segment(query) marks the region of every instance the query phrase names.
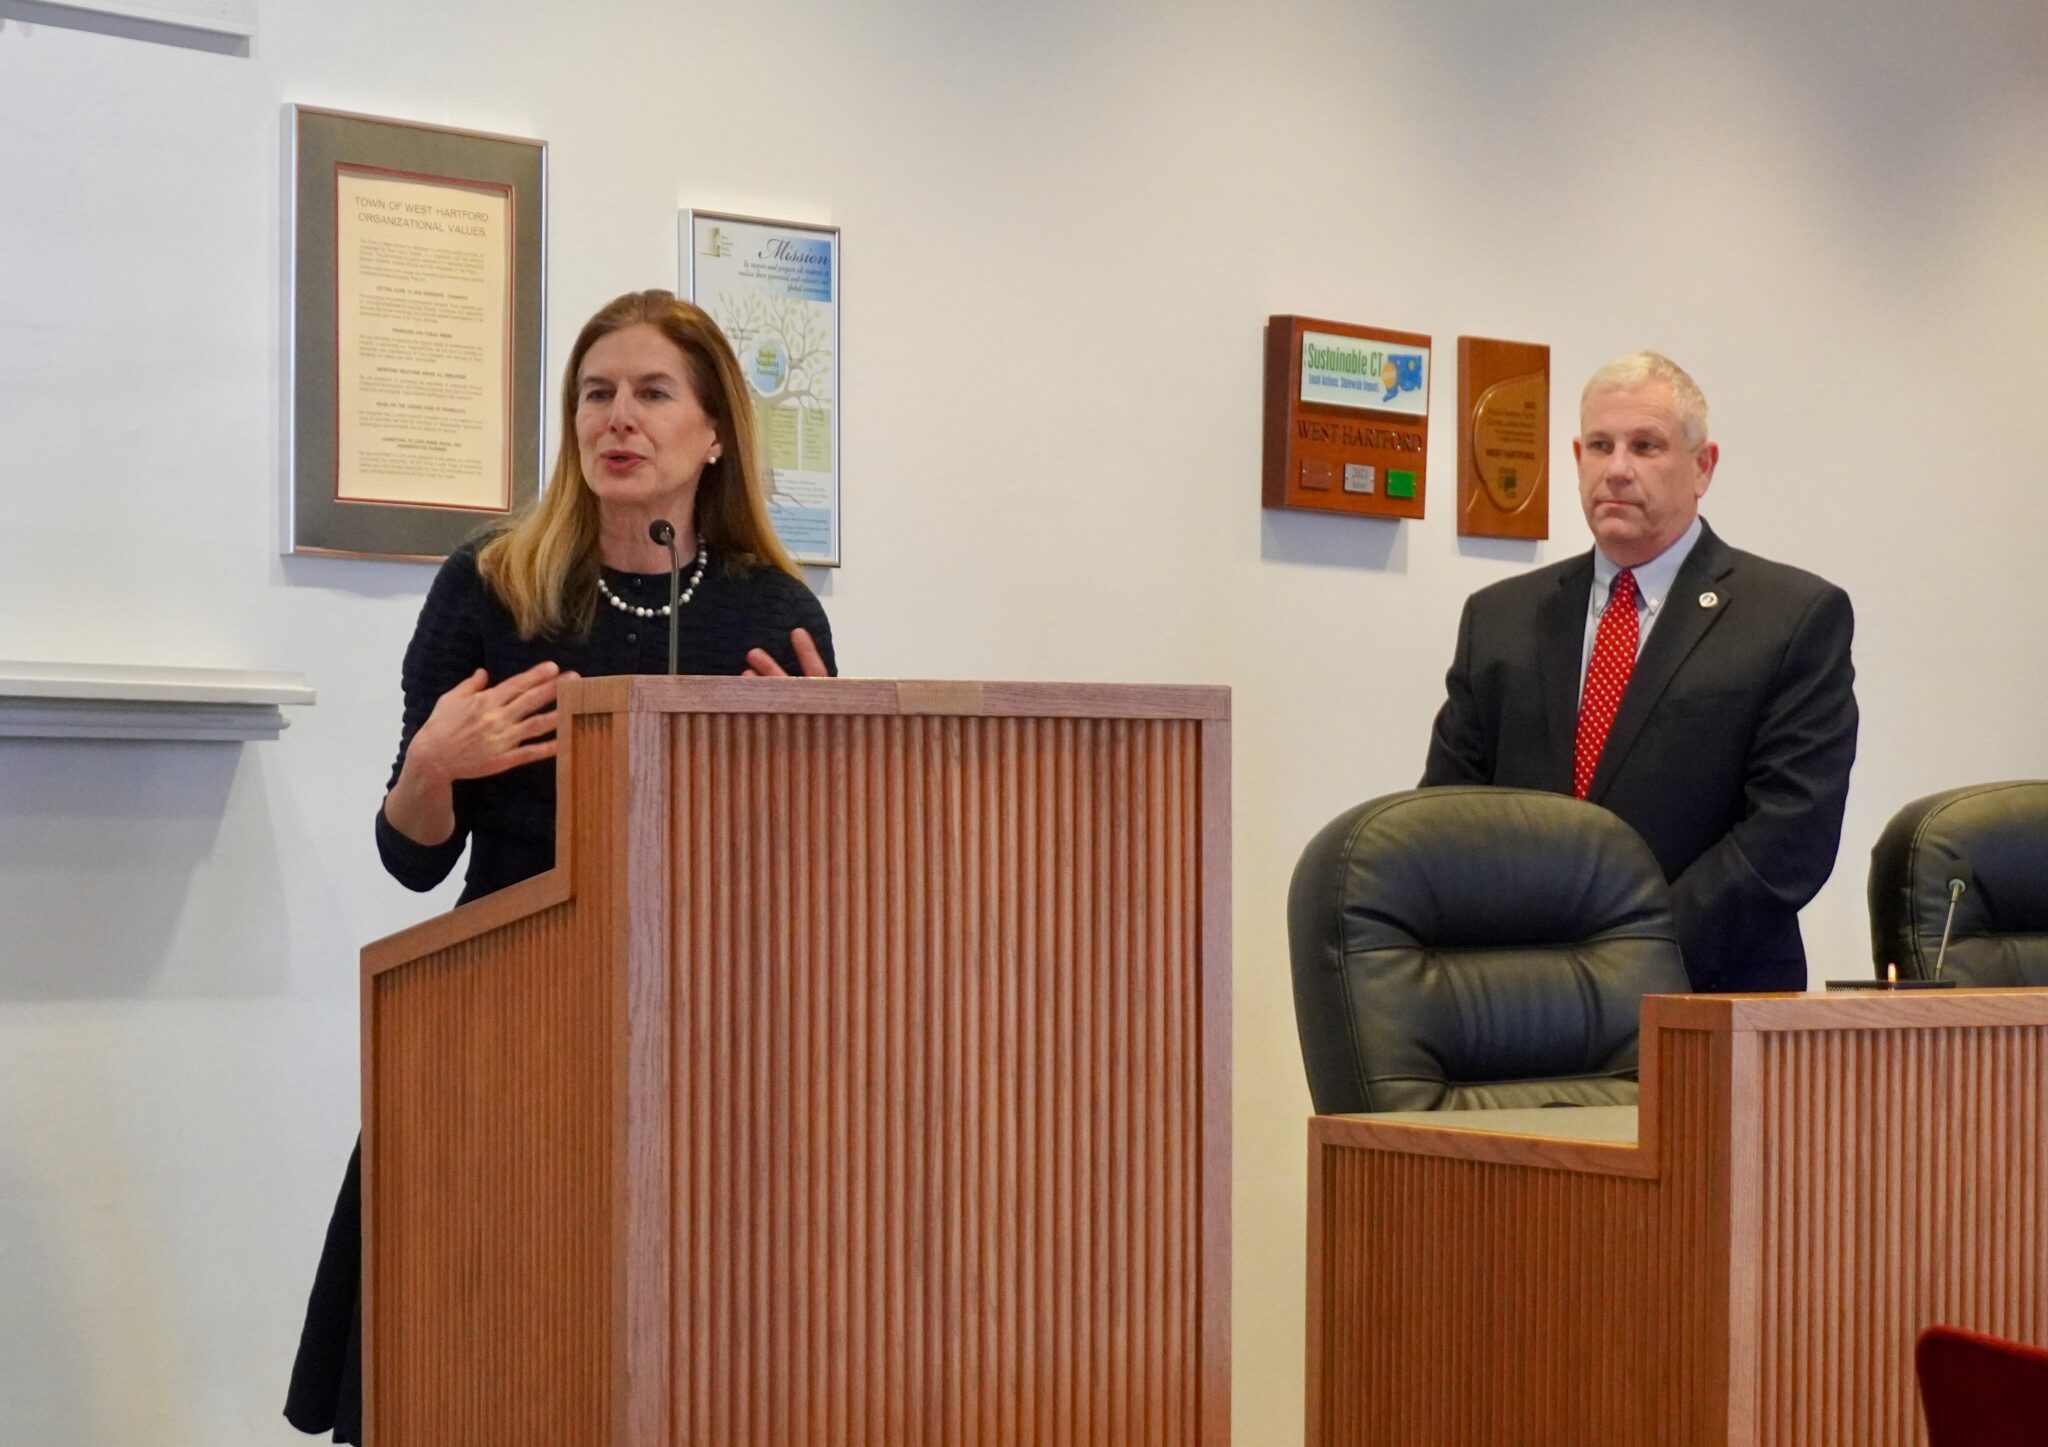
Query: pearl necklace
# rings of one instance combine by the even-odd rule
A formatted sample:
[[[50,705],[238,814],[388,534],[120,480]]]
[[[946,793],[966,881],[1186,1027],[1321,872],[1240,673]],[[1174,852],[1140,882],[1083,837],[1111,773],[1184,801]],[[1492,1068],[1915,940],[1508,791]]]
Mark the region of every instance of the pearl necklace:
[[[625,601],[613,593],[600,574],[598,585],[600,593],[611,606],[622,612],[642,618],[667,617],[671,615],[671,606],[665,603],[658,608],[643,607]],[[704,575],[708,560],[708,547],[701,539],[696,557],[694,570],[680,593],[677,606],[687,605]]]

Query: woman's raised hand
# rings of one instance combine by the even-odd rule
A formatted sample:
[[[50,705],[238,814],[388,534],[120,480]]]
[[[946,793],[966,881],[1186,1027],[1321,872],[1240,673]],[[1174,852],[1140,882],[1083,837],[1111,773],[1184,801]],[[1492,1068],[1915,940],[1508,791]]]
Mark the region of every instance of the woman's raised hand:
[[[446,783],[491,776],[519,766],[556,756],[557,741],[549,736],[557,725],[554,708],[559,682],[567,676],[555,662],[544,662],[491,686],[482,668],[443,694],[410,743],[406,767],[422,769],[424,782]]]
[[[423,845],[439,845],[454,834],[453,784],[459,780],[486,777],[555,756],[558,742],[549,736],[556,726],[555,705],[559,682],[576,675],[563,673],[554,662],[545,662],[491,686],[482,668],[443,694],[409,743],[399,778],[384,800],[384,816],[396,830]]]

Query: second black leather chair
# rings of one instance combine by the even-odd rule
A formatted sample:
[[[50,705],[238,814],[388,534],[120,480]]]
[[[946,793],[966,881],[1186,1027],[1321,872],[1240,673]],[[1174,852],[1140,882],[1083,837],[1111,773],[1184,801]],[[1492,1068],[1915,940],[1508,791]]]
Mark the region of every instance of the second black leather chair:
[[[1288,914],[1297,1019],[1312,1096],[1318,1113],[1635,1103],[1640,1000],[1647,993],[1684,993],[1689,988],[1671,923],[1668,887],[1647,845],[1613,813],[1563,795],[1497,788],[1448,787],[1393,794],[1350,809],[1315,836],[1294,872]]]
[[[1874,963],[1879,979],[1888,964],[1896,963],[1903,979],[1930,978],[1948,910],[1951,878],[1963,878],[1967,885],[1957,904],[1943,976],[1965,987],[2048,986],[2048,781],[2014,781],[1967,786],[1918,799],[1902,808],[1887,825],[1873,849],[1868,889]]]

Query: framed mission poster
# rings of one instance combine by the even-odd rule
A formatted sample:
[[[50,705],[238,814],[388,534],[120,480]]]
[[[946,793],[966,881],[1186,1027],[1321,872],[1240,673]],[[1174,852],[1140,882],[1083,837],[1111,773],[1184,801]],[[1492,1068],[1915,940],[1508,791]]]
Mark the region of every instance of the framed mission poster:
[[[799,564],[840,567],[840,231],[836,227],[693,209],[681,215],[685,292],[726,332],[751,387],[768,468],[769,510],[776,533]]]

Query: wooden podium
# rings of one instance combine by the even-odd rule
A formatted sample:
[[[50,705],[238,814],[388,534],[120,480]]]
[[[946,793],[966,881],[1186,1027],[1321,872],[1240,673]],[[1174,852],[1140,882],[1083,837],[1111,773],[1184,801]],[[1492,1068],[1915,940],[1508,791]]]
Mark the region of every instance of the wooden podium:
[[[1310,1125],[1308,1444],[1362,1444],[1614,1447],[1877,1447],[1924,1442],[1911,1356],[1918,1331],[1935,1321],[2048,1344],[2048,991],[1959,991],[1904,994],[1654,997],[1644,1003],[1641,1108],[1316,1117]]]
[[[1221,688],[631,678],[564,686],[556,869],[368,947],[363,954],[366,1427],[376,1447],[848,1444],[1221,1444],[1228,1439],[1229,693]]]

